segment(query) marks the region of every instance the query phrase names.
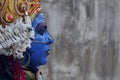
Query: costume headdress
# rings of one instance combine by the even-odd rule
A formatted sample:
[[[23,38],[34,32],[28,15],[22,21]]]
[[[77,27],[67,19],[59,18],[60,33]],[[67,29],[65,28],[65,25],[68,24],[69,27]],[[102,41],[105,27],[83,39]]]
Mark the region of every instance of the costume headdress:
[[[31,47],[30,46],[31,41],[30,38],[33,38],[34,32],[33,28],[32,30],[31,22],[38,13],[39,12],[41,11],[40,4],[40,0],[0,0],[0,54],[4,54],[4,55],[8,56],[12,54],[14,57],[21,58],[23,57],[22,53],[26,50],[27,47]]]

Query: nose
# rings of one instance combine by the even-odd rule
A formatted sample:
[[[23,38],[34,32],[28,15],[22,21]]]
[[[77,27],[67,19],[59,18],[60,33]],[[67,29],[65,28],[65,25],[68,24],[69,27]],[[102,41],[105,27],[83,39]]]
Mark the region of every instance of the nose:
[[[54,41],[54,40],[51,35],[48,37],[48,44],[52,44]]]
[[[46,35],[46,40],[47,44],[52,44],[54,41],[53,37],[49,34],[51,33],[46,32],[47,36]]]

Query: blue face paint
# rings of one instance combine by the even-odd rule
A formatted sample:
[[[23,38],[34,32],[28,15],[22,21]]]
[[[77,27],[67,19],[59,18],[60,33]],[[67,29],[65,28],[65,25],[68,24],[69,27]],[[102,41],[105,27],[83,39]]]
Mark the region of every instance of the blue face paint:
[[[29,48],[30,52],[30,60],[31,60],[29,65],[32,66],[37,66],[46,64],[47,62],[48,51],[50,50],[50,44],[53,43],[53,40],[49,33],[48,33],[46,29],[43,34],[43,35],[36,34],[35,38],[36,36],[36,38],[32,40],[34,42],[32,42],[30,50]]]
[[[32,39],[31,48],[27,49],[28,50],[24,53],[27,54],[28,54],[30,58],[30,61],[29,66],[31,67],[35,67],[46,64],[47,62],[48,51],[50,50],[50,44],[54,43],[53,42],[53,39],[49,33],[48,34],[46,23],[45,25],[45,20],[42,13],[38,14],[38,15],[34,20],[32,23],[33,28],[35,28],[35,37],[36,38]],[[26,63],[28,58],[28,56],[25,56],[25,60],[24,63]]]
[[[35,27],[36,27],[37,24],[42,22],[45,23],[46,22],[45,19],[43,15],[43,13],[39,13],[35,18],[32,23],[32,26]]]

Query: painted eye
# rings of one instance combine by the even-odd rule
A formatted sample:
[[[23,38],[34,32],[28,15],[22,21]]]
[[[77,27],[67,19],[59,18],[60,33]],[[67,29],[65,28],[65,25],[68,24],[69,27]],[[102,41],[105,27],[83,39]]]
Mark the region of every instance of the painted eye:
[[[35,29],[35,31],[41,35],[43,35],[46,29],[47,29],[47,25],[43,22],[39,23],[38,23]]]

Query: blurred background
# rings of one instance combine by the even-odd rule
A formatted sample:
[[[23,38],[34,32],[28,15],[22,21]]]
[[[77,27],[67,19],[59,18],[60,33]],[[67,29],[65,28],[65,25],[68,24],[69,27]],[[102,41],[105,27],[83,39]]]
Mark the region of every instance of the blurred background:
[[[120,28],[120,0],[41,0],[41,4],[43,9],[43,12],[47,20],[48,30],[50,32],[54,39],[54,43],[52,46],[50,54],[48,58],[49,59],[47,65],[41,66],[41,71],[42,69],[43,73],[44,80],[120,80]]]

